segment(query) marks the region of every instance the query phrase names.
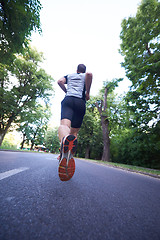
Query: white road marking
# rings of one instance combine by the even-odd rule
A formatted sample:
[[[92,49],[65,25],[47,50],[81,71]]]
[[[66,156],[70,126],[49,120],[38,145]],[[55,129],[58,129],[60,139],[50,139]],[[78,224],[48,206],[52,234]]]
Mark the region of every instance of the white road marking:
[[[24,171],[30,169],[26,167],[22,167],[20,168],[11,170],[1,173],[0,174],[0,180],[4,179],[11,176]]]

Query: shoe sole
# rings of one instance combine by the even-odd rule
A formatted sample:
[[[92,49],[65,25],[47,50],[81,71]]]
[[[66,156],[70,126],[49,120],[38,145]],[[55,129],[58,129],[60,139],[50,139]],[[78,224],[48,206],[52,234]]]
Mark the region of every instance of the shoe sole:
[[[67,166],[67,159],[65,158],[63,158],[60,163],[59,168],[59,177],[61,181],[66,181],[70,180],[73,176],[75,172],[75,162],[73,158],[70,159]]]
[[[75,136],[74,135],[70,135],[68,136],[67,136],[63,144],[63,150],[61,150],[65,153],[68,153],[70,150],[72,155],[76,152],[77,146],[77,140]]]
[[[75,136],[74,135],[70,135],[66,137],[63,143],[62,155],[61,160],[59,166],[58,173],[59,171],[59,177],[61,181],[66,181],[70,180],[73,176],[75,171],[75,162],[73,156],[73,155],[76,151],[77,147],[77,140]]]

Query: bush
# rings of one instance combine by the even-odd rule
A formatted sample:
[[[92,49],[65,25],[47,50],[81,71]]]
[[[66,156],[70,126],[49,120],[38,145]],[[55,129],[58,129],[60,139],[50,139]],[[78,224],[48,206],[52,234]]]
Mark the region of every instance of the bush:
[[[1,146],[0,145],[0,149],[9,149],[16,150],[17,148],[17,146],[8,142],[7,140],[4,140]]]

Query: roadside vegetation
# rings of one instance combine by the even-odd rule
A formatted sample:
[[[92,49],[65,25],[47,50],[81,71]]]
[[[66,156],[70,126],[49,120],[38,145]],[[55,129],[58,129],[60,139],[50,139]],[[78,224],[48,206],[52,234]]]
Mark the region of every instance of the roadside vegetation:
[[[124,164],[114,163],[112,162],[100,161],[89,159],[84,159],[86,160],[94,162],[99,164],[103,164],[107,166],[119,168],[124,170],[131,171],[138,173],[144,174],[157,177],[160,177],[160,170],[146,168],[135,166]]]

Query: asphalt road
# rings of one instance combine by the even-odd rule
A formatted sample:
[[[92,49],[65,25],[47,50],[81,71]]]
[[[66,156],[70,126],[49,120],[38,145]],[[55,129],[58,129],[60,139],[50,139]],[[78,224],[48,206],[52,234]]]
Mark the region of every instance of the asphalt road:
[[[58,177],[58,162],[55,155],[50,154],[32,153],[10,152],[0,151],[0,240],[80,240],[160,240],[160,179],[150,177],[113,168],[81,160],[76,160],[76,170],[75,174],[71,180],[67,182],[61,182]]]

